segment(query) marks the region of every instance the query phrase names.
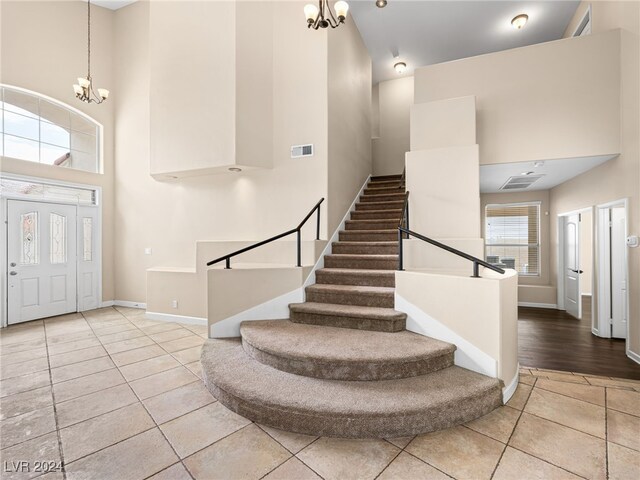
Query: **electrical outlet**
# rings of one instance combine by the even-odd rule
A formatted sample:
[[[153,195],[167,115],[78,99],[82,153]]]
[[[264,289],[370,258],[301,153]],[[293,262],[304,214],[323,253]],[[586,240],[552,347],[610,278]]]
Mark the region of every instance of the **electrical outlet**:
[[[178,308],[178,301],[176,300],[172,300],[172,303],[171,301],[172,308]]]

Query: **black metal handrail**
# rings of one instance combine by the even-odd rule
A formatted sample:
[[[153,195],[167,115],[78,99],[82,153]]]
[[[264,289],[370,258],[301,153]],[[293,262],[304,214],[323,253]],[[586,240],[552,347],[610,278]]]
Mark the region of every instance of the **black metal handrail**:
[[[272,237],[236,251],[211,261],[207,262],[207,266],[210,266],[225,260],[225,269],[231,269],[230,260],[233,257],[274,241],[297,232],[297,267],[301,267],[301,230],[313,213],[317,211],[316,228],[316,240],[320,240],[320,207],[325,199],[321,198],[300,223],[297,227]]]
[[[399,266],[398,270],[403,271],[403,240],[406,234],[406,238],[414,237],[444,250],[459,256],[473,262],[473,273],[472,277],[476,278],[480,277],[479,272],[479,265],[483,266],[504,275],[505,270],[455,248],[432,239],[412,231],[409,228],[408,202],[409,194],[407,190],[406,194],[402,217],[398,226]],[[406,216],[406,228],[402,225]]]
[[[404,188],[406,183],[406,166],[403,170],[400,180],[400,184],[398,188]]]
[[[402,209],[402,215],[399,221],[398,228],[404,227],[405,228],[409,229],[409,191],[405,191],[405,196],[404,203]]]

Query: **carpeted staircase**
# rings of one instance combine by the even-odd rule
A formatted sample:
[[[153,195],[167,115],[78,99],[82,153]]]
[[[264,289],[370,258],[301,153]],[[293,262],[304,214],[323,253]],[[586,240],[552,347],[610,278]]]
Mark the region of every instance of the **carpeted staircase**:
[[[280,429],[307,434],[344,437],[402,437],[445,428],[469,421],[490,412],[502,403],[500,381],[453,365],[455,345],[405,331],[406,314],[394,310],[395,271],[398,264],[397,226],[402,214],[405,193],[398,175],[371,178],[329,256],[325,256],[324,267],[316,272],[316,284],[306,288],[306,303],[290,304],[290,319],[244,322],[241,326],[241,339],[209,339],[203,347],[202,364],[205,383],[220,402],[240,414],[257,422]]]

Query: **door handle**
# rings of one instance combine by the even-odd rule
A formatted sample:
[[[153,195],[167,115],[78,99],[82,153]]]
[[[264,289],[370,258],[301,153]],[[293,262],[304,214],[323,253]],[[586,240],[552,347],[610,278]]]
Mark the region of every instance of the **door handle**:
[[[574,273],[580,274],[584,273],[583,270],[568,269]]]
[[[17,275],[18,273],[15,271],[10,271],[9,274],[13,276]]]

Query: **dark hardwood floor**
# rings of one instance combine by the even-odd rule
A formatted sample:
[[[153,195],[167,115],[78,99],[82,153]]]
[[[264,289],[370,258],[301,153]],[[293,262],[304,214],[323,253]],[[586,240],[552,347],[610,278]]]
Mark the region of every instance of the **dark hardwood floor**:
[[[625,355],[625,340],[599,338],[591,333],[591,298],[584,296],[583,301],[583,318],[579,321],[561,310],[519,307],[519,361],[521,366],[525,366],[631,379],[640,379],[640,366]]]

